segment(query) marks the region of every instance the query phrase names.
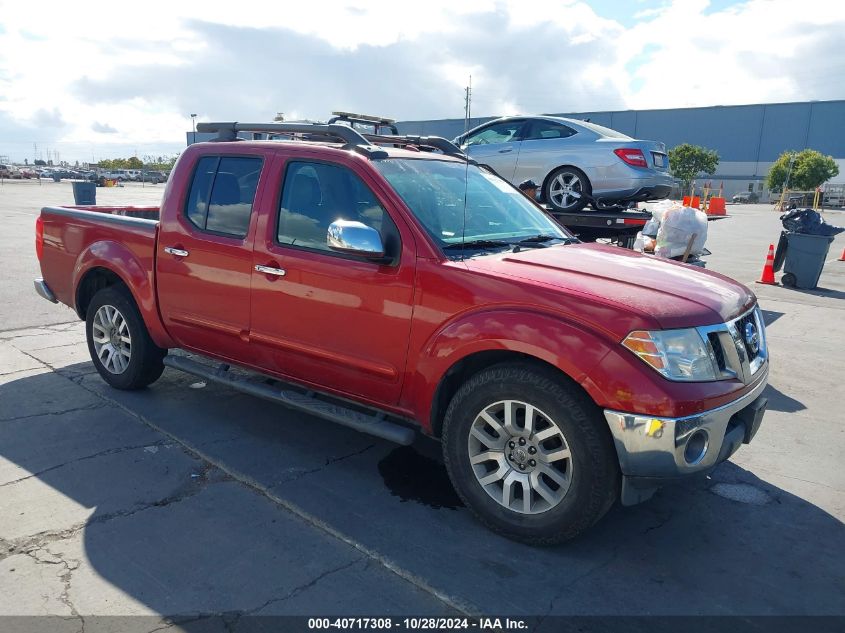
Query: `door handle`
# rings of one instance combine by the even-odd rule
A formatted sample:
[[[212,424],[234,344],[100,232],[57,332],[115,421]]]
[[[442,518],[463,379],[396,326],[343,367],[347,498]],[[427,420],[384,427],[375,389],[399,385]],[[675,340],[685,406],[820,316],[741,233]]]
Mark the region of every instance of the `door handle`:
[[[189,255],[189,251],[173,247],[165,247],[164,250],[165,253],[172,255],[176,257],[186,257]]]
[[[285,276],[286,272],[284,269],[276,268],[268,266],[262,265],[255,265],[254,269],[257,272],[269,275],[282,277]]]
[[[498,153],[507,153],[513,151],[513,148],[507,148],[499,150],[498,149]]]

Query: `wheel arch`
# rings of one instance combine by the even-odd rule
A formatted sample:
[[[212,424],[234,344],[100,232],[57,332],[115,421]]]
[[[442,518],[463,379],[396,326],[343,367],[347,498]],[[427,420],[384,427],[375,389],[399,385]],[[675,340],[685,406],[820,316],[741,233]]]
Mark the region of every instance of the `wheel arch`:
[[[125,245],[112,241],[93,242],[79,257],[74,271],[74,308],[81,320],[85,320],[88,306],[95,293],[103,288],[121,284],[126,288],[139,310],[152,340],[161,348],[173,347],[174,343],[168,334],[159,316],[155,288],[153,281],[153,258],[143,264],[135,254]]]
[[[492,365],[508,361],[533,363],[572,383],[593,402],[601,405],[607,398],[587,377],[612,349],[612,342],[607,336],[581,323],[573,322],[557,314],[541,312],[514,306],[474,311],[452,320],[432,336],[416,358],[411,361],[414,371],[408,379],[408,389],[403,395],[403,401],[427,433],[438,435],[445,408],[459,385],[474,373]]]
[[[596,406],[593,398],[583,386],[571,376],[548,361],[527,353],[508,350],[486,350],[467,355],[455,362],[443,375],[434,392],[430,415],[431,435],[440,438],[446,410],[458,389],[474,375],[492,366],[507,363],[530,365],[563,381],[593,406]]]
[[[85,272],[77,284],[75,293],[74,306],[78,316],[83,320],[86,318],[88,307],[96,293],[105,288],[117,285],[125,287],[131,293],[131,289],[127,283],[116,273],[112,270],[108,268],[100,266],[94,266]]]
[[[565,168],[569,168],[577,170],[583,175],[590,190],[590,194],[592,194],[592,182],[584,169],[575,165],[566,163],[568,164],[564,164],[558,165],[549,170],[543,180],[542,188],[541,190],[545,196],[547,187],[551,181],[553,175],[559,170]]]

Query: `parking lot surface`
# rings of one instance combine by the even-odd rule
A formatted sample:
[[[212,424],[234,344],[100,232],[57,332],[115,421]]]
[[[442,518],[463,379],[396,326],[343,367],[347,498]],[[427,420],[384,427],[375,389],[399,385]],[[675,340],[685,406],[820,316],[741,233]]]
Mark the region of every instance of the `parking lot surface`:
[[[168,369],[160,381],[140,392],[119,392],[103,384],[89,360],[82,325],[70,310],[36,297],[31,280],[40,273],[33,249],[33,226],[40,206],[73,203],[70,183],[6,182],[0,188],[0,492],[0,615],[58,615],[78,623],[92,615],[300,614],[373,615],[379,614],[642,615],[845,615],[845,480],[842,406],[845,346],[845,262],[836,261],[845,245],[843,235],[835,240],[818,290],[806,291],[757,284],[769,244],[777,241],[781,223],[768,204],[728,206],[729,219],[710,223],[708,268],[738,279],[757,293],[767,321],[771,360],[769,409],[756,439],[711,474],[662,489],[645,505],[614,509],[585,536],[555,548],[532,548],[497,537],[475,521],[452,491],[434,443],[421,439],[414,447],[397,446]],[[97,189],[99,204],[156,204],[165,185]],[[827,212],[828,223],[845,225],[845,213]]]

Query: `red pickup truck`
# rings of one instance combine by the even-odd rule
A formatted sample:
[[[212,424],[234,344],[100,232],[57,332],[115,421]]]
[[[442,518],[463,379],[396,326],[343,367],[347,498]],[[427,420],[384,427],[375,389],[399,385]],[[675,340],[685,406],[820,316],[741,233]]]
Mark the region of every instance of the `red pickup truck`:
[[[420,432],[441,439],[446,468],[460,497],[488,527],[509,537],[536,544],[560,543],[593,525],[617,499],[628,505],[644,500],[664,481],[711,469],[755,436],[765,410],[768,358],[763,319],[752,291],[719,274],[605,245],[580,243],[511,185],[469,161],[444,139],[364,136],[343,125],[202,124],[199,131],[219,131],[218,140],[189,146],[176,163],[159,208],[46,207],[36,222],[36,247],[43,277],[34,282],[40,296],[69,305],[84,319],[92,361],[105,381],[118,389],[138,389],[153,383],[168,365],[406,445]],[[235,137],[244,130],[262,131],[285,139],[244,141]]]

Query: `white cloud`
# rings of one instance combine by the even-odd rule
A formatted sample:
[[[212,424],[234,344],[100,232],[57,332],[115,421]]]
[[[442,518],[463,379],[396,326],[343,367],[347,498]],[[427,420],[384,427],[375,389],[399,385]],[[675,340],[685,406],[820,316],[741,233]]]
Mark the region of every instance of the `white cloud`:
[[[635,13],[633,28],[598,14],[587,1],[497,0],[390,2],[386,0],[311,0],[306,3],[226,2],[215,0],[193,5],[149,0],[142,11],[116,11],[114,3],[88,2],[83,12],[70,3],[56,3],[35,11],[24,2],[0,0],[0,153],[19,160],[31,156],[33,142],[58,149],[70,159],[174,151],[182,147],[192,111],[206,118],[269,120],[280,109],[290,117],[324,118],[335,108],[379,113],[404,119],[462,117],[463,87],[470,73],[473,78],[473,115],[478,116],[520,112],[580,111],[842,98],[845,94],[845,57],[839,44],[845,24],[845,3],[803,0],[800,12],[790,0],[748,0],[715,12],[707,0],[679,0]]]

